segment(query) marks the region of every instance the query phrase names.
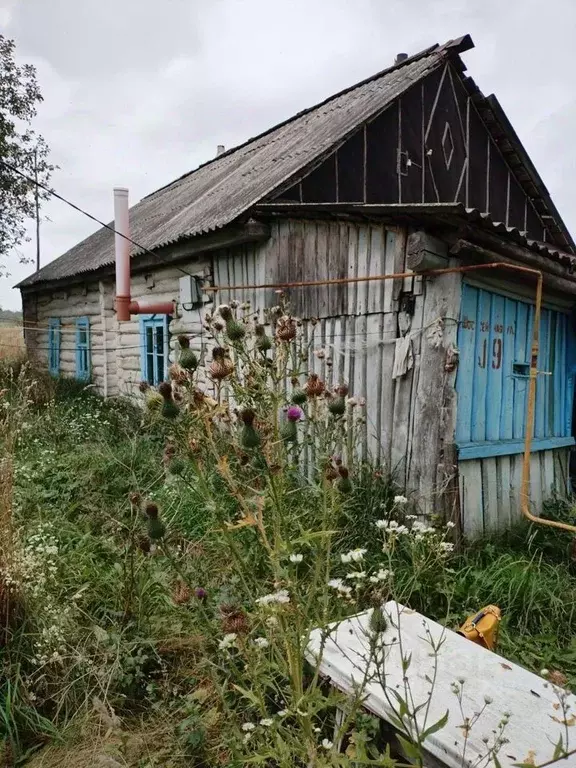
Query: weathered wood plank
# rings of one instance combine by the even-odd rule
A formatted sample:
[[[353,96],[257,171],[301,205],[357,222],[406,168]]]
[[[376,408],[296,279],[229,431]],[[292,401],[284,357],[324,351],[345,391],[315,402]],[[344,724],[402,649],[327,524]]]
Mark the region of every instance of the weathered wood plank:
[[[483,500],[483,490],[482,481],[481,460],[467,460],[459,463],[460,485],[460,493],[464,535],[471,539],[481,536],[484,531]]]

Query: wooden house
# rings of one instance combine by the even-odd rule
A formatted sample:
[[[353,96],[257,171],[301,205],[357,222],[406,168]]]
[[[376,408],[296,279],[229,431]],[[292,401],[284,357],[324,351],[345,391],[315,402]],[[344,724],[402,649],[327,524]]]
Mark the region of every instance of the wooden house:
[[[57,373],[86,379],[106,396],[134,394],[142,378],[155,385],[165,377],[179,331],[190,332],[198,348],[202,343],[202,314],[213,305],[233,297],[261,309],[277,302],[273,289],[254,286],[409,272],[401,279],[317,285],[289,290],[292,307],[309,335],[315,318],[315,344],[328,349],[333,365],[311,354],[310,362],[332,385],[346,380],[354,394],[368,401],[363,453],[387,468],[418,499],[423,511],[461,515],[465,533],[476,534],[507,524],[519,515],[520,473],[535,287],[534,276],[496,269],[422,277],[423,268],[503,262],[534,267],[544,274],[544,298],[531,489],[533,508],[539,513],[543,499],[568,489],[575,363],[573,309],[576,296],[575,245],[538,174],[494,95],[485,97],[467,73],[460,55],[474,45],[468,35],[410,57],[400,54],[393,66],[293,117],[152,193],[130,209],[132,247],[132,299],[176,302],[174,315],[141,316],[118,323],[114,307],[114,235],[104,227],[21,283],[28,352]],[[201,292],[202,280],[218,286],[251,286],[236,291]]]

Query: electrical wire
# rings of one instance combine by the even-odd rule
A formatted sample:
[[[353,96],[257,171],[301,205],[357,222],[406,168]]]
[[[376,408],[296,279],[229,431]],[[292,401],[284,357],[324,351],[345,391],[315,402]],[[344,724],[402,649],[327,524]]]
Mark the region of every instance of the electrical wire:
[[[10,163],[0,158],[0,164],[19,175],[30,183],[42,189],[48,193],[113,233],[119,235],[143,252],[152,256],[165,266],[170,267],[174,267],[185,275],[197,280],[198,276],[191,273],[177,265],[166,261],[155,252],[142,245],[128,236],[120,232],[110,225],[105,223],[79,206],[62,196],[53,189],[29,176]]]

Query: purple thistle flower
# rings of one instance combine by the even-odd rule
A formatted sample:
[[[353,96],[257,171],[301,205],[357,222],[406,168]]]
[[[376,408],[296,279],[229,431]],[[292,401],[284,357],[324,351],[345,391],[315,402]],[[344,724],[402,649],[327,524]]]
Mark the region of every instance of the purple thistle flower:
[[[299,421],[302,416],[302,410],[296,405],[291,405],[287,410],[286,416],[289,421],[295,422]]]
[[[195,597],[200,600],[203,600],[207,598],[207,592],[204,588],[200,587],[196,587],[194,591]]]

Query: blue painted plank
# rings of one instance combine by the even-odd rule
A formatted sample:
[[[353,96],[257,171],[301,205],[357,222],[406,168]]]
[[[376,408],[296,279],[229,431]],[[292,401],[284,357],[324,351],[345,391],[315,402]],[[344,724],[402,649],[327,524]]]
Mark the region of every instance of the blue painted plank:
[[[547,356],[548,346],[548,327],[549,311],[544,309],[541,312],[539,344],[538,363],[538,372],[536,390],[535,423],[534,437],[543,438],[545,434],[544,426],[545,422],[546,390],[546,382],[548,378],[546,374],[548,370],[548,360]]]
[[[479,290],[476,323],[476,337],[473,388],[473,403],[471,435],[473,441],[484,441],[486,437],[486,400],[488,367],[490,363],[489,346],[489,335],[491,304],[491,295],[489,291]]]
[[[489,332],[487,370],[486,417],[486,440],[501,440],[500,422],[502,406],[503,386],[502,370],[504,327],[504,318],[505,298],[494,293],[491,297],[490,326]]]
[[[517,302],[517,312],[515,344],[515,363],[529,363],[529,351],[527,347],[527,336],[529,332],[529,306],[523,302]],[[514,377],[514,403],[513,426],[513,438],[523,438],[526,413],[526,403],[528,384],[528,378]]]
[[[550,334],[550,362],[552,373],[548,394],[549,404],[549,430],[548,434],[559,436],[559,420],[558,415],[561,410],[561,388],[560,384],[561,376],[563,351],[560,342],[560,330],[563,316],[557,312],[552,315]]]
[[[474,459],[498,456],[521,454],[524,450],[524,440],[510,440],[512,441],[480,442],[476,443],[458,444],[458,456],[460,460]],[[532,451],[536,452],[568,447],[576,444],[575,438],[571,436],[566,437],[554,437],[534,439],[532,443]]]
[[[514,396],[515,382],[512,376],[513,366],[515,359],[515,340],[517,332],[516,319],[518,302],[506,298],[505,303],[503,353],[502,367],[503,389],[502,405],[500,427],[500,439],[513,439]]]
[[[559,316],[559,345],[562,352],[562,367],[559,374],[559,406],[557,410],[557,427],[559,435],[569,434],[565,431],[565,420],[564,415],[567,410],[572,410],[570,405],[567,401],[567,381],[569,373],[570,357],[568,330],[568,318],[564,315]]]
[[[460,353],[456,382],[457,399],[457,411],[456,440],[471,441],[471,429],[473,394],[473,379],[474,373],[476,324],[478,293],[477,289],[464,284],[463,289],[461,309],[461,316],[458,333],[458,345]]]

